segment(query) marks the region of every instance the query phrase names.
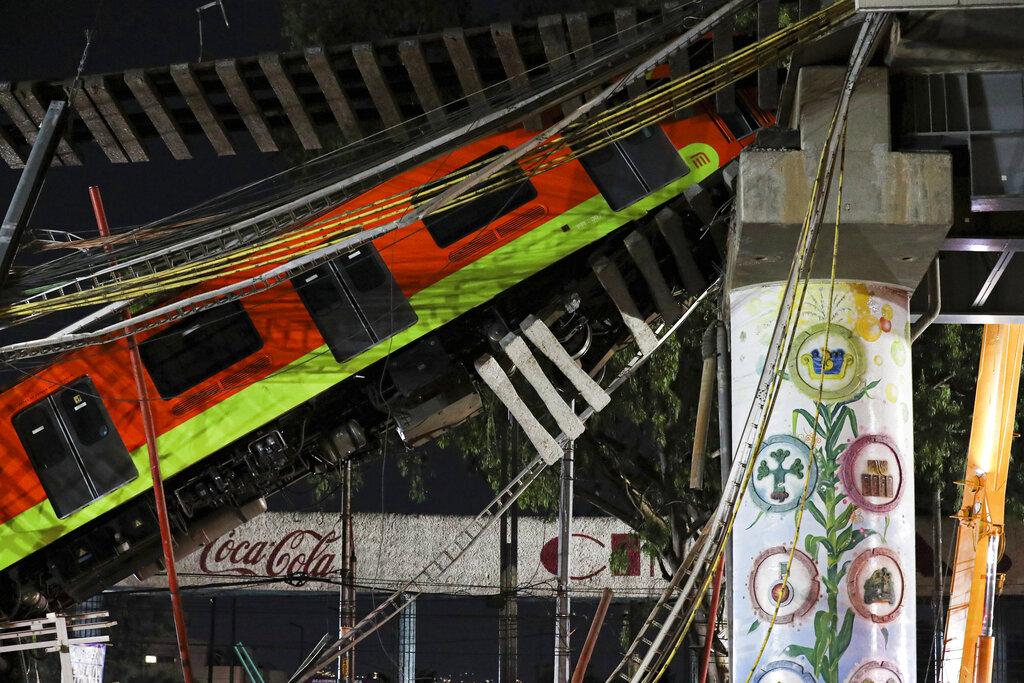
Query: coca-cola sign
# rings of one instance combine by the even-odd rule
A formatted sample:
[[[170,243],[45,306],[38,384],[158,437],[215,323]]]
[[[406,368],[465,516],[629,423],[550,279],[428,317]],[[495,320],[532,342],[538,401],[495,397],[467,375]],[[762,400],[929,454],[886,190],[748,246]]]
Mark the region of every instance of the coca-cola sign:
[[[332,530],[323,533],[310,529],[294,529],[275,539],[252,539],[234,530],[205,546],[199,554],[198,563],[202,574],[276,577],[294,575],[322,578],[338,573],[341,564],[335,560],[341,544],[335,549],[334,544],[342,538]]]
[[[339,515],[319,513],[267,513],[217,539],[178,563],[179,576],[185,585],[221,584],[236,576],[240,582],[260,578],[259,590],[334,590],[323,580],[336,580],[340,574],[342,551],[342,525]],[[471,517],[379,514],[356,514],[353,520],[357,584],[385,591],[396,589],[418,573],[472,521]],[[619,595],[646,596],[658,591],[664,583],[648,557],[643,556],[627,525],[610,518],[579,518],[574,521],[574,534],[569,548],[574,591],[584,594],[610,587]],[[552,595],[556,587],[557,551],[557,524],[542,518],[520,518],[519,533],[518,574],[522,592],[537,595]],[[431,592],[486,595],[499,591],[499,560],[498,525],[491,526],[438,581],[424,587]],[[147,581],[147,585],[159,585],[167,579],[159,575]],[[622,562],[612,563],[612,552],[623,550]]]

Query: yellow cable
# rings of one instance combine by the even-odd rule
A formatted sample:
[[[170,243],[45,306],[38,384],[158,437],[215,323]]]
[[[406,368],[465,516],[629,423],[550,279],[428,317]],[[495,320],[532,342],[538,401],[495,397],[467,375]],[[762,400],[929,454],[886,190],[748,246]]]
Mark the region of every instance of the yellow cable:
[[[564,135],[544,142],[517,166],[508,166],[484,181],[485,185],[466,193],[433,212],[440,213],[468,203],[485,194],[503,189],[592,152],[659,120],[678,108],[690,105],[779,58],[779,50],[790,49],[816,35],[820,30],[845,20],[852,12],[852,0],[842,1],[694,73],[657,88],[637,99],[609,109],[595,120],[569,127]],[[266,264],[287,262],[274,258],[287,244],[289,249],[310,244],[332,231],[361,229],[401,214],[413,207],[412,199],[426,201],[463,180],[490,161],[478,161],[426,186],[410,189],[329,218],[323,218],[299,228],[232,252],[155,273],[123,279],[81,291],[45,299],[36,296],[0,309],[0,317],[20,317],[115,301],[138,296],[149,296],[216,278],[236,274]],[[352,233],[331,235],[334,242]],[[314,250],[298,249],[297,256]],[[329,238],[320,245],[332,243]]]

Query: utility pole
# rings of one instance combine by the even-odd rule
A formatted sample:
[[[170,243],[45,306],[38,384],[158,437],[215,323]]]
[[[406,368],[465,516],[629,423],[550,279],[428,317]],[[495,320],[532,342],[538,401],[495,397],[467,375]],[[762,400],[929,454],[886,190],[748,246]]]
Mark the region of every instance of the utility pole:
[[[61,101],[51,101],[40,125],[39,131],[0,228],[0,290],[4,287],[20,243],[22,234],[26,228],[45,178],[46,172],[51,163],[67,118],[68,103]]]
[[[933,643],[934,683],[941,683],[942,663],[944,636],[944,620],[943,597],[944,584],[943,577],[942,538],[941,489],[937,487],[934,491],[933,504],[934,511],[933,532],[933,577],[934,581],[932,601],[933,621]]]
[[[498,679],[499,683],[515,683],[518,679],[518,603],[517,598],[518,578],[517,569],[518,547],[518,526],[519,508],[516,502],[500,517],[500,544],[499,549],[501,606],[499,616],[499,666]],[[510,413],[507,413],[507,427],[502,444],[502,481],[508,481],[512,472],[518,471],[518,433],[517,426]]]
[[[194,679],[190,650],[174,555],[172,534],[157,443],[157,431],[136,336],[132,334],[127,337],[130,365],[135,384],[148,457],[164,563],[167,575],[174,624],[184,682],[193,683]],[[110,236],[109,226],[99,188],[93,185],[89,190],[98,229],[102,237]],[[55,111],[52,103],[48,116]]]
[[[557,592],[556,615],[555,671],[554,679],[555,683],[569,683],[571,674],[570,621],[570,606],[569,585],[570,581],[569,550],[571,530],[573,491],[574,442],[570,441],[563,454],[560,483],[560,488]],[[571,408],[575,411],[575,401]]]
[[[341,585],[339,593],[339,639],[355,625],[355,584],[354,580],[355,570],[351,499],[352,490],[351,486],[352,464],[350,459],[346,459],[343,465],[342,474],[343,509],[342,516],[342,552]],[[355,680],[354,663],[354,649],[351,649],[338,660],[338,680],[351,683]]]

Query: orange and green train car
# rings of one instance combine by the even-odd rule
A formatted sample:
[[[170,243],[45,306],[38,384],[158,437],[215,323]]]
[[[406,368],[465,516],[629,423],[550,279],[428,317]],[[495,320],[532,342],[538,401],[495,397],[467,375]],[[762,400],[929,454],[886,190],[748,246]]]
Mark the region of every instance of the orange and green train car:
[[[140,347],[158,432],[158,444],[179,553],[185,553],[262,509],[264,497],[313,471],[370,448],[395,431],[409,445],[420,444],[479,409],[480,401],[465,365],[488,348],[488,328],[516,325],[515,315],[535,312],[567,293],[586,270],[572,260],[607,243],[620,227],[639,221],[737,156],[751,129],[769,122],[762,113],[747,107],[746,130],[735,131],[711,111],[649,127],[609,147],[386,236],[277,287],[195,315],[142,336]],[[77,602],[157,561],[159,548],[140,413],[125,343],[111,343],[61,356],[0,393],[0,619]],[[483,139],[405,173],[335,209],[333,214],[423,185],[502,148],[514,148],[531,138],[524,130],[512,130]],[[565,335],[579,331],[583,313],[577,312]]]

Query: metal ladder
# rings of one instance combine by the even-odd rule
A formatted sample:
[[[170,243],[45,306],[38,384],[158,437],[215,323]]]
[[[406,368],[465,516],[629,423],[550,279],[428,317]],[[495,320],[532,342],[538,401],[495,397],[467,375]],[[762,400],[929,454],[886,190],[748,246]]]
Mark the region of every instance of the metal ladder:
[[[635,683],[655,681],[659,678],[689,626],[705,592],[729,534],[747,482],[755,448],[762,438],[774,396],[782,379],[781,369],[785,364],[796,319],[790,320],[796,301],[796,291],[799,281],[808,276],[810,259],[823,218],[829,191],[813,194],[805,225],[805,231],[797,245],[760,377],[735,453],[731,470],[720,501],[705,533],[705,540],[691,551],[680,567],[624,659],[609,678],[609,683],[625,680]],[[827,188],[835,170],[853,88],[862,69],[868,64],[878,37],[886,27],[888,19],[880,13],[869,13],[863,23],[851,56],[850,63],[818,166],[815,185]],[[683,587],[678,588],[685,576]]]
[[[511,333],[501,340],[501,347],[538,393],[548,408],[560,413],[555,422],[568,427],[570,435],[563,431],[556,437],[551,436],[518,395],[507,375],[492,356],[485,354],[475,363],[479,375],[519,421],[539,454],[470,522],[411,580],[407,581],[341,638],[328,645],[318,647],[318,655],[309,657],[289,679],[289,683],[300,683],[307,680],[317,671],[344,654],[397,615],[416,598],[422,586],[437,582],[456,562],[517,499],[546,468],[561,458],[563,450],[589,417],[607,405],[611,394],[637,371],[649,356],[671,337],[688,316],[717,286],[717,282],[708,288],[677,316],[673,325],[662,325],[657,336],[638,313],[636,304],[625,288],[621,273],[616,270],[624,287],[613,292],[604,286],[624,318],[629,314],[642,325],[628,328],[636,335],[645,337],[642,328],[650,336],[615,378],[603,389],[577,366],[544,323],[535,316],[527,316],[520,325],[520,333]],[[550,359],[579,391],[588,404],[579,414],[565,414],[559,404],[566,405],[538,366],[523,337],[531,341],[539,351]],[[642,257],[635,260],[638,268],[658,266]],[[634,244],[639,240],[631,235]]]

